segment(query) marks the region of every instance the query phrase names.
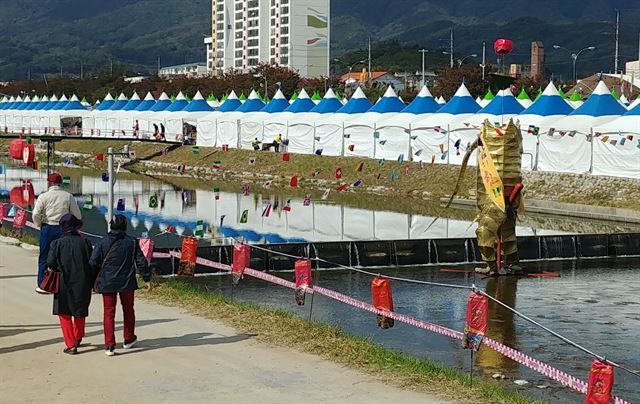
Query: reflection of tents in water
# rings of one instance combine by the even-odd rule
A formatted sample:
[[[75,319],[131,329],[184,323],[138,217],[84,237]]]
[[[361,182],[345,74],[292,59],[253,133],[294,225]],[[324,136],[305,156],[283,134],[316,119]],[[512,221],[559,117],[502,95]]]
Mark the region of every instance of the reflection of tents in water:
[[[517,349],[518,343],[516,330],[513,312],[489,300],[489,321],[486,336],[506,345]],[[493,277],[488,280],[486,286],[486,293],[501,301],[511,307],[515,307],[516,302],[517,282],[517,277]],[[498,371],[505,373],[515,369],[518,365],[517,363],[494,350],[484,346],[476,353],[476,364],[485,370],[493,372]]]

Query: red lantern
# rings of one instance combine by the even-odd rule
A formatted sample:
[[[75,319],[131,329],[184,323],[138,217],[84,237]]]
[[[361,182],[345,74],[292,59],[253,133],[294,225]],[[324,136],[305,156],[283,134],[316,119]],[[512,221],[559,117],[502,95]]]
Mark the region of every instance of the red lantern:
[[[26,144],[26,140],[24,139],[15,139],[10,142],[9,150],[11,158],[15,159],[16,160],[22,160],[23,158],[23,148],[24,148]]]
[[[197,254],[197,248],[198,242],[196,238],[185,237],[182,242],[182,249],[178,272],[178,275],[193,276],[195,271]]]
[[[297,260],[294,267],[295,273],[295,280],[296,288],[295,295],[296,303],[299,305],[304,305],[305,300],[305,296],[307,288],[311,286],[312,281],[311,274],[311,260],[306,259],[304,260]]]
[[[20,229],[24,228],[27,222],[27,212],[23,209],[17,209],[14,219],[13,225],[13,229]]]
[[[240,281],[243,275],[245,268],[249,267],[250,263],[250,246],[243,244],[235,244],[233,248],[232,280],[234,285],[237,285]]]
[[[25,144],[23,149],[22,150],[22,160],[25,166],[33,166],[33,163],[35,159],[35,146],[32,144]]]
[[[35,202],[35,195],[34,188],[30,181],[25,181],[22,186],[12,188],[10,191],[10,202],[15,205],[19,207],[28,208],[26,207],[34,206]]]
[[[488,299],[483,295],[472,290],[467,300],[466,326],[464,332],[464,338],[462,344],[463,348],[478,351],[487,328],[488,320]]]
[[[376,309],[391,312],[393,311],[393,300],[390,282],[388,279],[375,277],[372,281],[371,285],[373,304],[376,308]],[[379,328],[387,329],[394,326],[394,320],[390,318],[381,315],[377,315],[377,321]]]
[[[612,390],[614,382],[614,377],[613,366],[602,362],[597,359],[593,361],[588,380],[588,389],[585,404],[607,404],[611,402]]]
[[[513,50],[513,42],[509,39],[497,39],[494,44],[494,50],[496,54],[500,55],[504,55],[512,52]]]

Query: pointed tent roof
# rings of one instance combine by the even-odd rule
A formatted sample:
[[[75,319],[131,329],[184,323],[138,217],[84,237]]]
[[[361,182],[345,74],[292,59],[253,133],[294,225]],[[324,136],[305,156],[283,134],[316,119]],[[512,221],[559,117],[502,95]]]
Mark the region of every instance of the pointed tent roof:
[[[505,89],[498,92],[492,101],[485,107],[478,111],[478,114],[489,114],[498,116],[503,115],[509,115],[518,114],[525,110],[524,108],[513,95],[509,89]]]
[[[534,101],[534,102],[536,101],[542,96],[543,92],[541,88],[539,88],[535,98]],[[557,93],[557,90],[556,91]]]
[[[15,110],[22,104],[23,100],[21,96],[17,96],[14,101],[10,107],[9,109]]]
[[[359,86],[349,101],[336,112],[339,113],[353,114],[362,113],[366,112],[371,109],[373,105],[371,103],[367,98],[362,89]]]
[[[392,87],[388,86],[387,90],[381,99],[371,108],[366,112],[383,113],[388,113],[399,112],[403,110],[406,106],[400,99]]]
[[[38,103],[34,109],[35,110],[41,110],[49,103],[49,99],[46,95],[41,98],[39,103]]]
[[[265,103],[261,100],[260,95],[254,90],[252,90],[248,98],[240,107],[236,109],[237,112],[241,112],[245,113],[250,112],[256,112],[261,110],[265,107]]]
[[[59,101],[50,109],[53,110],[63,110],[64,108],[68,103],[69,102],[66,96],[63,94]]]
[[[39,97],[37,95],[33,97],[30,104],[24,109],[26,110],[32,110],[36,108],[39,105],[40,101]]]
[[[293,104],[297,99],[299,95],[299,94],[298,90],[294,90],[294,92],[292,96],[289,101],[290,104]]]
[[[524,88],[522,88],[520,92],[516,98],[517,100],[525,109],[532,105],[533,102],[531,100],[528,95],[524,90]]]
[[[3,109],[7,110],[12,109],[14,104],[15,104],[15,97],[13,96],[11,96],[8,101],[4,108]]]
[[[163,111],[168,112],[175,112],[182,111],[189,103],[181,90],[173,103],[167,108]]]
[[[436,111],[438,113],[446,113],[454,115],[474,113],[478,112],[480,110],[480,106],[474,100],[466,87],[463,83],[451,99],[446,104]]]
[[[142,101],[137,93],[138,92],[134,92],[132,96],[122,109],[124,111],[131,111],[136,109],[137,107]]]
[[[612,87],[611,91],[610,92],[613,97],[617,100],[620,100],[620,97],[617,92],[615,88],[616,87]]]
[[[630,111],[634,109],[639,106],[640,106],[640,94],[639,97],[633,102],[632,102],[628,108],[629,110]]]
[[[4,110],[7,106],[9,104],[9,100],[5,95],[0,102],[0,110]]]
[[[317,105],[322,99],[321,95],[320,94],[316,89],[311,97],[311,100]]]
[[[74,94],[66,105],[63,109],[63,110],[67,111],[88,110],[82,104],[79,100],[77,96]]]
[[[149,109],[149,111],[154,112],[158,112],[166,110],[172,103],[166,92],[162,92],[161,96],[158,99],[153,107]]]
[[[118,110],[122,110],[127,103],[127,98],[122,92],[120,95],[114,103],[108,109],[108,110],[113,111]]]
[[[578,91],[574,89],[574,90],[569,99],[569,100],[574,102],[577,101],[582,101],[582,97],[581,96],[579,92],[578,94]]]
[[[147,111],[154,107],[156,103],[156,102],[151,92],[148,92],[143,101],[140,103],[138,105],[135,109],[135,111]]]
[[[225,97],[227,97],[222,103],[218,109],[218,111],[223,112],[231,112],[237,110],[242,104],[238,98],[235,92],[235,91],[232,90],[230,94]]]
[[[101,111],[109,109],[115,102],[113,98],[110,93],[108,93],[103,100],[96,109],[96,110]]]
[[[593,92],[583,104],[570,114],[571,116],[581,115],[585,115],[597,117],[601,116],[620,115],[624,114],[628,110],[614,98],[608,89],[604,81],[600,81]]]
[[[28,95],[23,99],[22,103],[15,108],[17,110],[24,110],[29,107],[29,106],[31,103],[31,99]]]
[[[303,88],[298,95],[297,99],[284,111],[287,112],[297,113],[304,112],[308,112],[312,110],[316,105],[309,96],[305,89]]]
[[[198,90],[190,103],[181,111],[188,112],[211,112],[214,110],[207,102]]]
[[[490,88],[488,88],[487,92],[483,98],[483,100],[485,100],[489,101],[493,100],[495,96],[492,92]]]
[[[448,102],[443,98],[445,97],[441,96],[436,99],[437,103],[441,105],[444,105]]]
[[[636,104],[633,108],[626,112],[623,116],[640,116],[640,98],[639,98],[633,103]]]
[[[244,94],[243,90],[238,98],[243,104],[246,102],[247,98]]]
[[[329,89],[323,98],[310,112],[313,112],[321,114],[332,113],[338,111],[343,105],[337,97],[333,90],[334,89],[329,88]]]
[[[289,107],[289,103],[280,89],[278,89],[272,100],[261,110],[261,112],[274,113],[278,112],[282,112]]]
[[[406,113],[419,114],[431,113],[435,113],[441,106],[436,102],[426,85],[424,85],[419,93],[413,101],[400,112]]]
[[[50,99],[48,103],[41,109],[43,110],[50,110],[57,104],[59,100],[55,94],[50,98]]]
[[[540,97],[528,108],[521,113],[521,115],[537,115],[546,117],[547,116],[562,116],[567,115],[573,112],[573,108],[560,96],[553,82],[550,82]]]

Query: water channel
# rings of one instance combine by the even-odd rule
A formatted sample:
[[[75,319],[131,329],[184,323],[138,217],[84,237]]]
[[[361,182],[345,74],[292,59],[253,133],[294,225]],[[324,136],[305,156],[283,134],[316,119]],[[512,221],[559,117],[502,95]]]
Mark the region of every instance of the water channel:
[[[440,217],[431,227],[434,217],[424,214],[410,214],[382,208],[375,210],[359,207],[358,201],[338,203],[318,198],[305,205],[304,198],[291,198],[281,191],[263,189],[245,194],[226,191],[214,193],[215,184],[185,188],[145,177],[123,176],[115,184],[115,198],[124,204],[123,214],[129,218],[131,231],[135,236],[158,234],[173,225],[176,233],[156,238],[157,247],[177,247],[182,235],[192,235],[199,219],[206,223],[206,237],[200,244],[231,243],[219,237],[241,237],[251,243],[277,243],[317,241],[391,240],[474,237],[473,214],[452,212],[448,217]],[[606,260],[569,260],[530,264],[561,273],[561,278],[525,278],[475,279],[475,283],[495,296],[561,333],[633,369],[640,369],[640,359],[634,342],[640,333],[640,258],[618,258]],[[456,341],[402,324],[388,330],[378,330],[374,316],[316,295],[313,310],[314,320],[338,325],[347,331],[368,337],[393,349],[440,362],[462,370],[468,370],[469,354],[459,348]],[[500,308],[491,305],[489,336],[586,380],[591,358]],[[459,330],[464,328],[466,292],[395,282],[393,289],[396,311]],[[580,402],[582,397],[484,347],[476,356],[477,371],[490,375],[500,371],[507,377],[506,384],[520,378],[529,382],[525,387],[512,386],[552,402]],[[86,232],[102,235],[106,230],[107,184],[98,173],[66,169],[63,174],[71,178],[67,187],[87,209],[83,210]],[[519,224],[518,235],[640,232],[640,226],[574,219],[527,216]],[[46,187],[45,173],[8,166],[0,176],[0,201],[29,205]],[[307,317],[309,306],[295,307],[292,291],[247,278],[234,293],[235,298],[286,309]],[[365,301],[370,301],[370,277],[343,271],[322,271],[317,275],[319,284]],[[439,272],[437,266],[380,270],[410,278],[468,285],[474,282],[472,275]],[[615,393],[633,402],[640,400],[640,378],[617,371]],[[196,283],[226,294],[230,294],[230,281],[225,275],[197,278]],[[22,186],[27,179],[33,186],[33,196]],[[241,220],[244,210],[248,212],[246,224]],[[291,273],[283,272],[278,275],[290,279]],[[158,201],[157,206],[149,201],[155,197]]]

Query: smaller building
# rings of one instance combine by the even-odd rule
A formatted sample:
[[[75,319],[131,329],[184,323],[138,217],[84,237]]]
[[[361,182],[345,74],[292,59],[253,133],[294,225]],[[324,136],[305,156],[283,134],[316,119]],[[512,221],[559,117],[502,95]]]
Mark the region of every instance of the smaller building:
[[[204,77],[208,76],[207,64],[203,62],[194,62],[196,63],[191,63],[179,65],[163,67],[160,69],[158,74],[161,78],[168,79],[178,77],[195,78]]]
[[[386,87],[390,85],[397,91],[403,91],[405,88],[405,84],[404,79],[400,79],[391,73],[387,72],[374,71],[369,74],[365,71],[361,72],[354,72],[345,74],[340,77],[340,82],[349,85],[378,85]]]

